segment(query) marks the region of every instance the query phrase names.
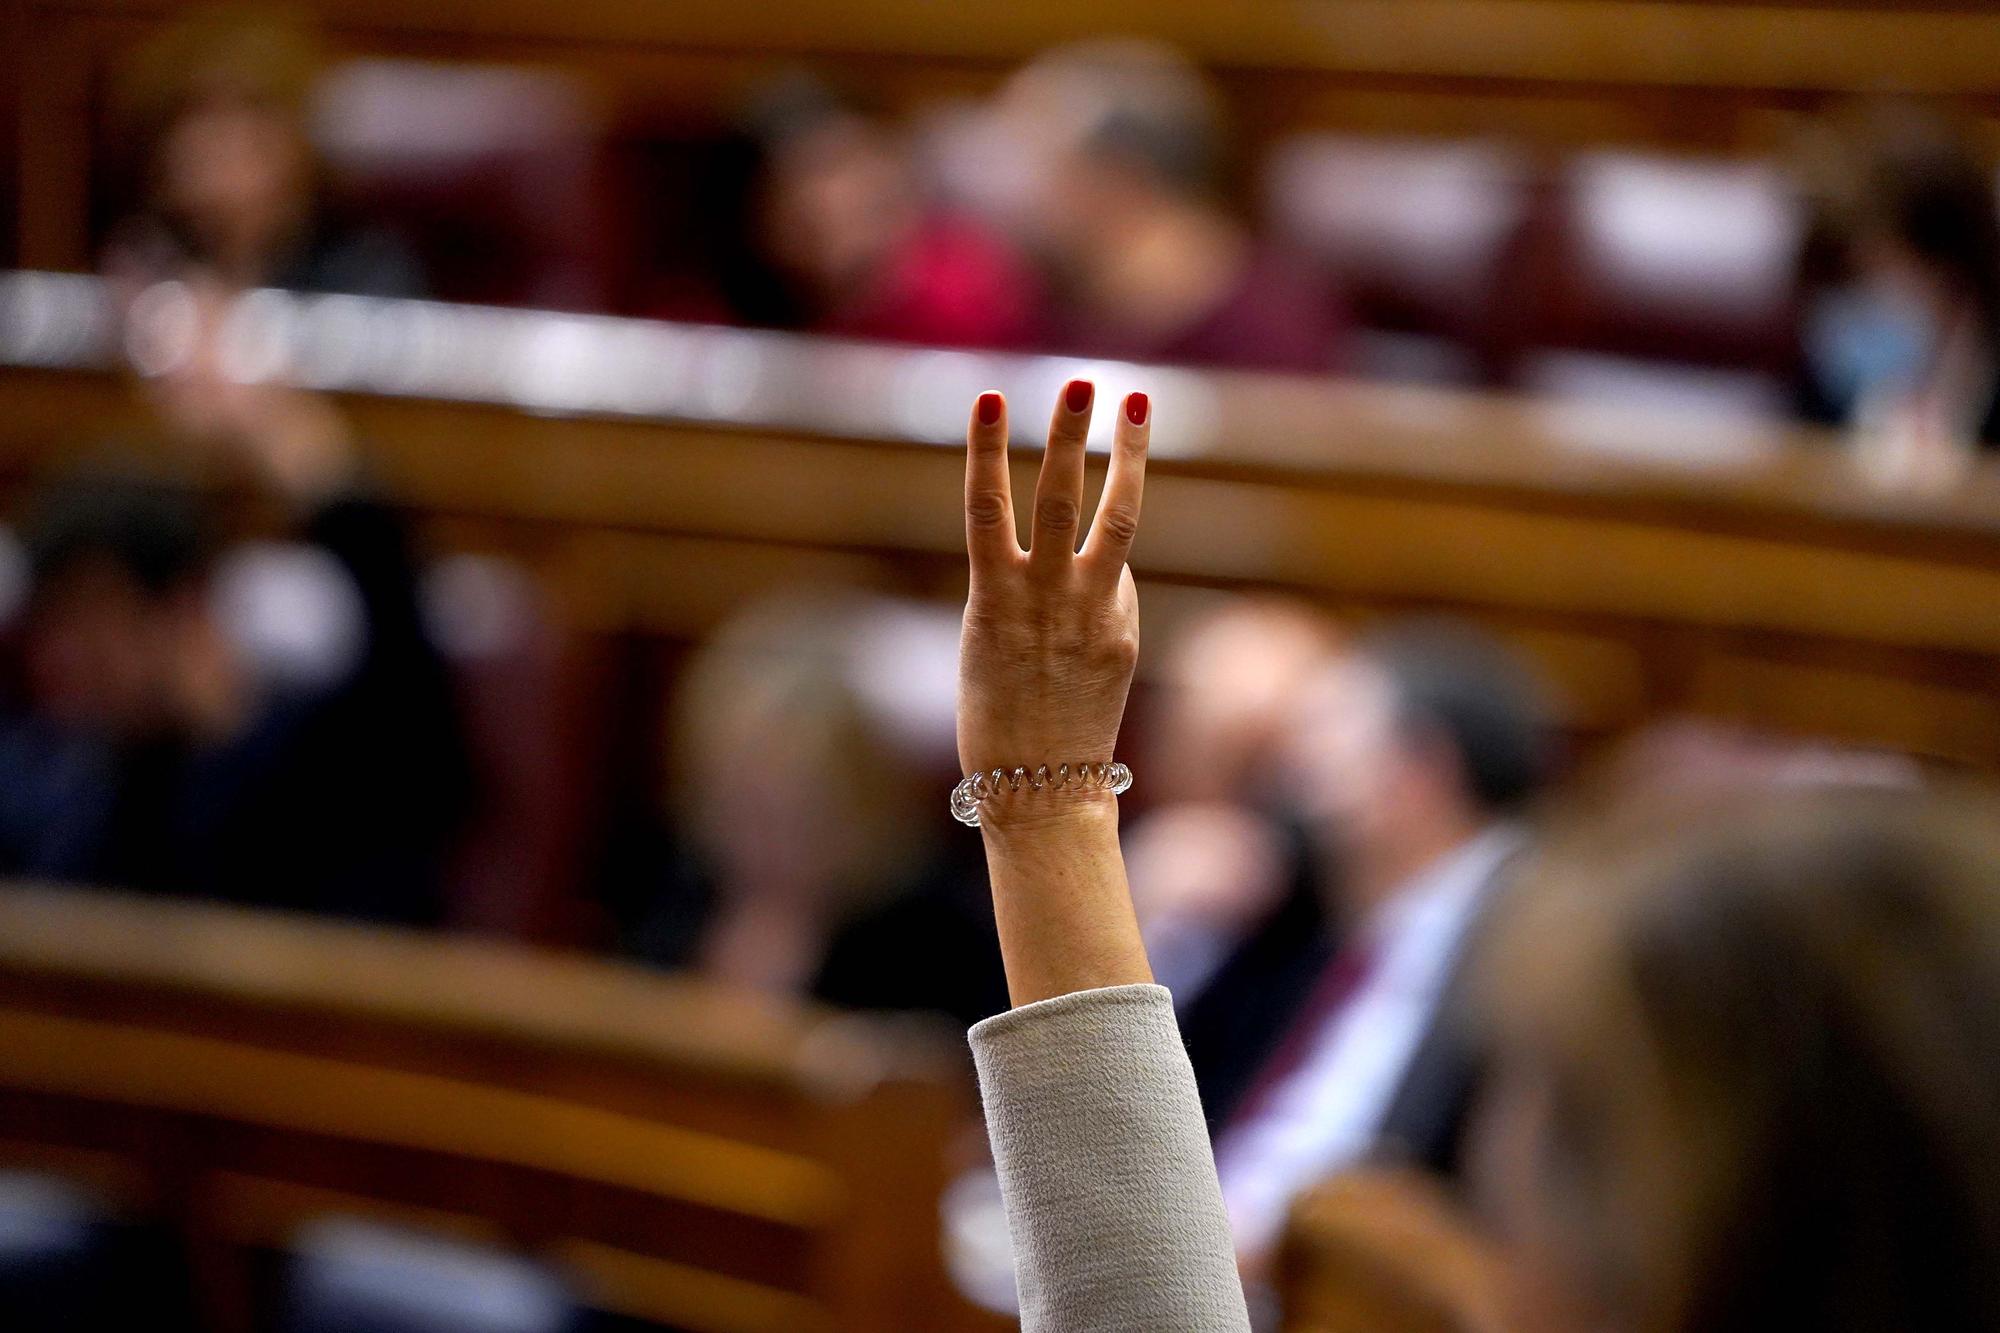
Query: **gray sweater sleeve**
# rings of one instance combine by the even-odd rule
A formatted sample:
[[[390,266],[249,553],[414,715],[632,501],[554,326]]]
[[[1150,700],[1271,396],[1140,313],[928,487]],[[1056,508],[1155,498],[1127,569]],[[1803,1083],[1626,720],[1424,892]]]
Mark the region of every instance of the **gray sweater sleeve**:
[[[1021,1007],[974,1026],[971,1041],[1015,1254],[1024,1333],[1247,1333],[1249,1322],[1201,1108],[1167,989],[1153,985],[1130,985],[1071,994]]]

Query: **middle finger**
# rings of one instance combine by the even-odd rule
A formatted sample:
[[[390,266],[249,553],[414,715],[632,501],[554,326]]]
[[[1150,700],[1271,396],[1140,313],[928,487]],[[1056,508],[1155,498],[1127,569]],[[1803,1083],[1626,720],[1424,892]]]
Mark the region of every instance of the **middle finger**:
[[[1095,388],[1088,380],[1069,381],[1054,410],[1047,447],[1037,485],[1029,555],[1031,569],[1046,572],[1068,567],[1077,550],[1085,469],[1085,445],[1090,423]]]

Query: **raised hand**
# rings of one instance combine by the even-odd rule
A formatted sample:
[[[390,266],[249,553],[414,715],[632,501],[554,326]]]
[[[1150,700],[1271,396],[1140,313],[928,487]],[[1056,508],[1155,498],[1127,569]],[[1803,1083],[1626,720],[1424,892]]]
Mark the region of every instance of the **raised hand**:
[[[1147,395],[1134,393],[1120,405],[1110,470],[1094,521],[1081,542],[1086,439],[1092,415],[1094,387],[1079,379],[1068,384],[1055,407],[1035,498],[1028,548],[1019,544],[1009,482],[1007,407],[999,393],[979,397],[969,426],[965,511],[971,578],[961,644],[958,744],[964,772],[1111,761],[1138,652],[1137,592],[1126,562],[1138,525],[1150,421]],[[991,804],[986,820],[1050,804],[1017,794]]]
[[[1125,878],[1115,797],[1101,790],[1044,789],[997,792],[979,808],[1000,946],[1015,1013],[981,1024],[972,1035],[999,1175],[1022,1272],[1022,1328],[1028,1333],[1117,1326],[1191,1333],[1248,1333],[1221,1196],[1202,1124],[1199,1096],[1164,992],[1156,989]],[[996,393],[980,397],[970,426],[965,504],[972,582],[963,631],[958,738],[968,771],[1110,760],[1138,653],[1137,603],[1126,559],[1138,525],[1150,406],[1140,393],[1120,404],[1112,461],[1095,521],[1083,541],[1084,442],[1089,423],[1092,386],[1072,381],[1055,410],[1025,552],[1017,540],[1007,471],[1005,405]]]
[[[1084,458],[1094,390],[1086,381],[1072,381],[1056,406],[1037,490],[1028,549],[1019,544],[1008,480],[1006,404],[996,392],[980,396],[969,428],[965,512],[972,577],[961,645],[958,743],[965,772],[1102,763],[1112,758],[1139,647],[1136,591],[1126,561],[1137,531],[1150,420],[1148,398],[1134,393],[1120,405],[1112,461],[1097,514],[1084,539]],[[1116,799],[1104,790],[1023,790],[988,799],[980,808],[1002,949],[1013,999],[1018,1005],[1083,989],[1151,980],[1118,851]]]

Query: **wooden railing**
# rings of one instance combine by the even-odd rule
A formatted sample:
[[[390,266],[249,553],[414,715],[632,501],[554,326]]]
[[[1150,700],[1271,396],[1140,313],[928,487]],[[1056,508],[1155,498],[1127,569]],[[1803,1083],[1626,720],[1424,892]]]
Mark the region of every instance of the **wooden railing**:
[[[78,1177],[122,1213],[176,1225],[197,1261],[206,1328],[247,1326],[255,1255],[283,1248],[300,1224],[325,1215],[354,1216],[498,1242],[559,1266],[597,1307],[682,1328],[727,1333],[992,1327],[951,1292],[940,1255],[938,1207],[951,1149],[969,1122],[969,1072],[957,1034],[895,1029],[581,958],[192,905],[15,888],[0,892],[0,1162]]]
[[[1613,732],[1664,713],[1689,711],[1992,768],[2000,755],[2000,471],[1984,463],[1941,492],[1880,485],[1830,436],[1789,426],[1496,395],[871,347],[734,331],[514,314],[494,342],[474,338],[420,377],[392,356],[385,379],[351,357],[315,380],[337,388],[389,492],[424,520],[434,544],[512,552],[543,571],[583,626],[600,634],[694,639],[759,591],[795,583],[856,584],[947,598],[963,595],[960,460],[953,440],[972,394],[992,383],[1016,395],[1024,437],[1064,375],[1090,370],[1106,395],[1144,386],[1155,394],[1158,445],[1137,556],[1151,634],[1166,634],[1214,588],[1289,589],[1353,616],[1440,609],[1484,619],[1543,662],[1580,732]],[[108,368],[83,319],[68,342],[51,330],[0,374],[0,488],[14,489],[113,436],[142,439],[150,429],[126,378]],[[452,355],[504,380],[506,393],[479,391]],[[557,373],[575,365],[625,369],[593,378]],[[1035,456],[1023,448],[1016,483],[1025,489]],[[439,307],[383,307],[432,321]],[[393,319],[369,336],[394,344]]]

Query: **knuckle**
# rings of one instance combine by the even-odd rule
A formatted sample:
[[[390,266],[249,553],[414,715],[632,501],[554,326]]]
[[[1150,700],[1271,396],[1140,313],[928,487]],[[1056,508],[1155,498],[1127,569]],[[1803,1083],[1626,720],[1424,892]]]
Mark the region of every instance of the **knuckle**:
[[[1115,621],[1099,628],[1091,637],[1091,646],[1094,652],[1110,661],[1136,660],[1138,649],[1137,635],[1129,626]]]
[[[1059,532],[1074,529],[1078,516],[1078,502],[1069,496],[1046,496],[1037,500],[1036,517],[1038,524],[1050,531]]]
[[[965,507],[967,520],[973,527],[984,530],[1001,526],[1007,515],[1007,499],[998,492],[976,492],[968,496]]]
[[[1099,521],[1106,536],[1120,545],[1130,544],[1136,537],[1139,524],[1138,511],[1131,506],[1121,504],[1108,507],[1099,515]]]

